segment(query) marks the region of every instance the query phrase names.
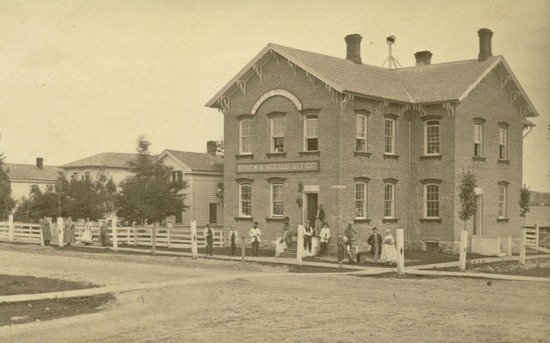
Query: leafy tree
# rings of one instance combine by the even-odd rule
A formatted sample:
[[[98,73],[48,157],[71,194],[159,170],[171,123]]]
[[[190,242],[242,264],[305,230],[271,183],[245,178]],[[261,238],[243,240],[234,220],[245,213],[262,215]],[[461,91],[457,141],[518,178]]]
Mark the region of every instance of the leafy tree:
[[[43,193],[37,185],[32,185],[29,197],[21,199],[15,213],[16,220],[36,222],[39,219],[45,217],[56,218],[59,214],[59,198],[55,191],[54,187],[49,184]],[[67,215],[63,211],[62,215]]]
[[[0,217],[4,220],[8,216],[15,205],[15,201],[11,197],[11,186],[9,178],[4,168],[4,155],[0,152],[0,209],[1,215]]]
[[[519,203],[520,209],[520,217],[522,217],[522,226],[525,226],[525,218],[527,214],[530,210],[529,206],[530,198],[531,193],[529,189],[526,185],[525,186],[524,184],[520,190],[520,199]]]
[[[135,221],[142,224],[146,219],[149,222],[160,222],[168,216],[174,215],[182,211],[186,206],[182,203],[186,196],[179,191],[187,188],[187,182],[183,181],[171,180],[171,168],[165,166],[161,163],[154,163],[149,151],[150,142],[146,140],[142,135],[138,140],[138,146],[137,150],[138,154],[136,161],[132,163],[132,171],[134,175],[127,178],[120,183],[120,191],[116,203],[117,215],[125,220],[130,222]]]
[[[476,214],[475,191],[476,183],[477,183],[475,174],[471,170],[463,171],[458,187],[459,189],[460,206],[461,205],[459,212],[459,217],[464,223],[464,230],[466,230],[466,222],[472,217]]]

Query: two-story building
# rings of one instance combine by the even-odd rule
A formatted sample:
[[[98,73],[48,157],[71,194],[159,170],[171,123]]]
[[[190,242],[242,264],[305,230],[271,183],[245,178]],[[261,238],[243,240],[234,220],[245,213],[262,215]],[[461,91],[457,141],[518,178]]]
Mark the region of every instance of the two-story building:
[[[351,222],[358,232],[358,242],[363,245],[373,226],[392,229],[404,228],[406,245],[418,248],[456,250],[463,225],[457,214],[460,206],[458,184],[463,170],[472,169],[477,177],[477,216],[467,224],[474,235],[518,236],[521,223],[518,213],[519,190],[522,184],[522,134],[525,118],[539,115],[504,58],[492,55],[490,30],[478,30],[480,48],[478,58],[431,65],[432,52],[426,51],[416,52],[416,67],[388,69],[362,63],[360,47],[361,35],[347,35],[347,58],[343,59],[273,44],[269,44],[208,102],[206,106],[219,109],[224,114],[225,172],[225,224],[234,222],[244,231],[257,220],[266,240],[274,239],[288,219],[293,230],[307,218],[315,218],[317,205],[322,203],[326,215],[325,219],[335,235]]]
[[[17,200],[29,197],[32,186],[37,186],[40,190],[44,192],[48,186],[54,186],[62,170],[55,166],[45,165],[43,158],[36,158],[36,164],[5,163],[4,172],[8,175],[10,182],[12,199]]]

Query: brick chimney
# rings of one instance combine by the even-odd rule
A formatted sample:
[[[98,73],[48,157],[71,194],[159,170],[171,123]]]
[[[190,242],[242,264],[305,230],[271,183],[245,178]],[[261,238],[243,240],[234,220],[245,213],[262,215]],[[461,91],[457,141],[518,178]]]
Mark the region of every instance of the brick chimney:
[[[490,29],[484,28],[478,30],[479,42],[479,48],[478,61],[484,61],[488,59],[488,58],[492,56],[492,41],[491,41],[493,33]]]
[[[346,59],[353,61],[353,62],[358,64],[362,64],[361,53],[361,48],[360,44],[363,37],[359,34],[350,34],[345,37],[345,39],[347,46],[347,54]]]
[[[217,142],[215,141],[207,141],[207,153],[208,153],[215,156],[217,152]]]
[[[36,167],[41,170],[43,170],[43,158],[39,157],[37,158],[36,159]]]
[[[431,63],[431,58],[433,54],[429,51],[419,51],[414,54],[416,61],[416,66],[430,65]]]

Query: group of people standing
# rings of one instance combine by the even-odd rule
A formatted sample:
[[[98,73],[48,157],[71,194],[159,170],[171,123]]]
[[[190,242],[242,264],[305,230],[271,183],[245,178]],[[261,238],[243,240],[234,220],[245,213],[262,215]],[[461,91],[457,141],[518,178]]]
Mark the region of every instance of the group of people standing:
[[[396,263],[397,259],[397,252],[395,246],[395,241],[390,229],[387,229],[383,238],[378,232],[378,230],[375,226],[372,230],[372,234],[368,237],[367,242],[369,246],[369,252],[374,262],[391,263]],[[364,253],[359,252],[355,238],[356,232],[351,223],[348,223],[345,231],[338,236],[337,247],[338,245],[338,262],[341,264],[346,254],[348,256],[350,263],[360,263]]]
[[[63,238],[62,242],[64,246],[69,246],[76,243],[76,239],[75,232],[76,226],[71,217],[68,217],[63,220]],[[49,218],[45,217],[39,220],[40,229],[43,237],[44,245],[49,246],[53,237],[51,231],[52,227]],[[92,234],[93,224],[88,217],[85,223],[83,232],[80,236],[80,243],[87,245],[93,244],[93,239]],[[99,241],[102,246],[109,246],[110,242],[108,227],[107,222],[102,222],[100,225],[100,230]],[[59,229],[58,234],[61,233]]]

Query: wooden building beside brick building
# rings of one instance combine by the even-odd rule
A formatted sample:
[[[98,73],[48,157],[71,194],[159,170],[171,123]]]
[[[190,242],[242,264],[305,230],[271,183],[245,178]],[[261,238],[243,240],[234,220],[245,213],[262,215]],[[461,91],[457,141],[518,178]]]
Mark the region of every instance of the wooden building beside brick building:
[[[472,169],[477,176],[478,216],[468,224],[473,235],[518,236],[521,223],[518,213],[519,190],[522,184],[522,134],[527,117],[538,116],[537,112],[503,57],[491,55],[491,30],[478,30],[480,48],[478,58],[431,65],[431,52],[416,52],[416,67],[388,69],[362,63],[360,51],[361,36],[357,34],[346,36],[347,58],[343,59],[273,44],[269,44],[208,102],[207,106],[221,110],[224,115],[224,205],[225,225],[235,222],[239,229],[245,230],[258,220],[265,240],[274,240],[288,219],[293,230],[307,218],[315,217],[316,205],[322,203],[328,224],[334,235],[352,222],[358,233],[358,243],[363,246],[373,226],[405,229],[405,243],[413,247],[456,250],[463,224],[458,217],[459,202],[457,185],[463,169]],[[299,209],[296,198],[302,196],[304,206]],[[303,184],[303,194],[298,194],[299,184]]]

